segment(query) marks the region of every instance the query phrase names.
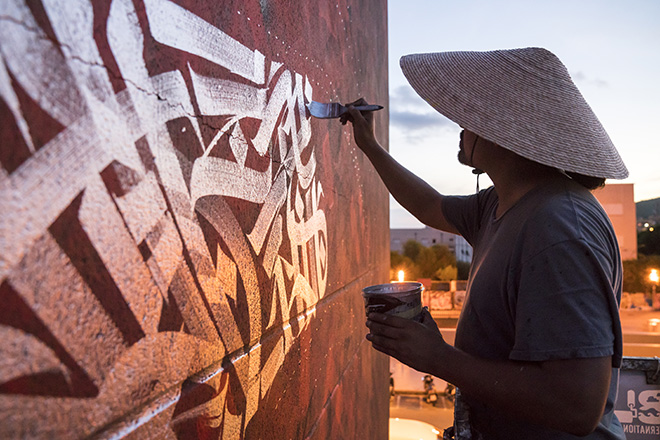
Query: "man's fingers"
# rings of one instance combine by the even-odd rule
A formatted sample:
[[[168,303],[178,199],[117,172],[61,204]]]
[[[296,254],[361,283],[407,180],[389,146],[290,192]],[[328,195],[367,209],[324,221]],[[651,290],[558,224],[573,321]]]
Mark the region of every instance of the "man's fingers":
[[[401,337],[401,331],[400,329],[387,326],[370,320],[367,321],[367,326],[370,330],[371,334],[374,335],[382,336],[389,339],[397,339]]]
[[[407,355],[403,354],[398,346],[390,340],[380,338],[371,336],[368,335],[367,339],[371,342],[373,348],[378,351],[394,358],[407,365],[406,359]]]
[[[436,330],[438,327],[429,311],[427,307],[424,307],[422,311],[422,318],[421,323],[428,328]]]
[[[354,123],[357,121],[363,122],[362,121],[366,122],[366,120],[360,111],[356,110],[354,106],[348,106],[348,112],[344,115],[347,115],[347,119]]]
[[[355,106],[368,105],[367,101],[362,97],[350,103],[344,104],[346,107]]]
[[[372,347],[376,350],[387,355],[392,356],[392,355],[389,349],[386,348],[376,344],[372,342]]]
[[[386,355],[393,357],[395,357],[393,351],[389,349],[382,346],[376,345],[377,344],[372,344],[372,347],[376,350]]]
[[[382,336],[376,335],[370,333],[366,337],[367,340],[371,342],[374,347],[381,347],[379,348],[389,351],[387,352],[392,352],[395,347],[396,347],[396,343],[392,340]]]
[[[390,327],[400,328],[404,328],[410,325],[411,321],[407,319],[392,315],[389,315],[381,313],[372,312],[367,316],[368,320],[378,323],[383,324]]]

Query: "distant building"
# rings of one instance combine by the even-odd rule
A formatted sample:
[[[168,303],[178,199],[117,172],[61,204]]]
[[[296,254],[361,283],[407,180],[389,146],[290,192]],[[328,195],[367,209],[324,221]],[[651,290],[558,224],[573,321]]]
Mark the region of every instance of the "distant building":
[[[467,262],[471,262],[472,256],[472,248],[462,236],[438,230],[427,226],[422,229],[418,228],[410,229],[390,229],[390,247],[391,251],[401,252],[405,243],[409,240],[414,240],[427,247],[429,247],[437,244],[446,246],[455,254],[457,261]]]
[[[637,259],[637,249],[636,206],[634,202],[634,184],[607,184],[604,188],[596,190],[593,193],[603,207],[609,218],[613,226],[619,245],[622,260]]]
[[[636,207],[634,200],[634,184],[607,184],[606,186],[593,192],[594,195],[603,207],[613,226],[619,245],[622,260],[637,259],[637,230]],[[455,254],[457,261],[471,262],[472,256],[472,248],[463,237],[450,233],[437,230],[429,227],[423,228],[399,229],[390,229],[390,247],[392,251],[401,252],[406,241],[415,240],[428,247],[437,244],[445,245]]]

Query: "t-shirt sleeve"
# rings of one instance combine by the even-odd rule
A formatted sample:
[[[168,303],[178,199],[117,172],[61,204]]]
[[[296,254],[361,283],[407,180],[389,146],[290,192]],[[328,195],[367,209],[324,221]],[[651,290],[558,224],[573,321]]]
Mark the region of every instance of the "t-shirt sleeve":
[[[517,296],[515,300],[515,343],[509,357],[514,360],[534,361],[611,356],[617,357],[620,340],[618,306],[607,271],[589,246],[580,238],[557,243],[525,261],[517,279]]]
[[[474,246],[478,232],[481,226],[484,214],[489,204],[495,196],[493,186],[478,193],[466,196],[445,196],[443,199],[442,210],[446,220],[454,226],[470,245]]]

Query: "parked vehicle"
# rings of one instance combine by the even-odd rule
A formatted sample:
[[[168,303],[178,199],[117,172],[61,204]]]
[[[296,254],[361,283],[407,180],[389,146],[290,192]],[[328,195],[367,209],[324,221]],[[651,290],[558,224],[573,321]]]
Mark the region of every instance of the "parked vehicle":
[[[449,400],[453,402],[455,399],[456,392],[456,388],[453,384],[449,383],[447,383],[444,393],[445,397]]]
[[[424,385],[424,393],[425,391],[424,401],[429,404],[435,406],[438,400],[438,396],[435,388],[433,376],[426,374],[423,379]]]

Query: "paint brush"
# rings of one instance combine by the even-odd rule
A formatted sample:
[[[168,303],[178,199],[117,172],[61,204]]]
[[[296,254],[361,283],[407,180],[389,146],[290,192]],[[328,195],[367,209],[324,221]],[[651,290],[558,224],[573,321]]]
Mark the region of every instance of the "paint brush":
[[[348,108],[338,103],[322,103],[314,101],[311,101],[307,106],[311,115],[317,118],[323,119],[338,118],[348,111]],[[383,107],[379,105],[365,105],[361,106],[355,106],[354,109],[361,111],[374,111],[382,109]]]

